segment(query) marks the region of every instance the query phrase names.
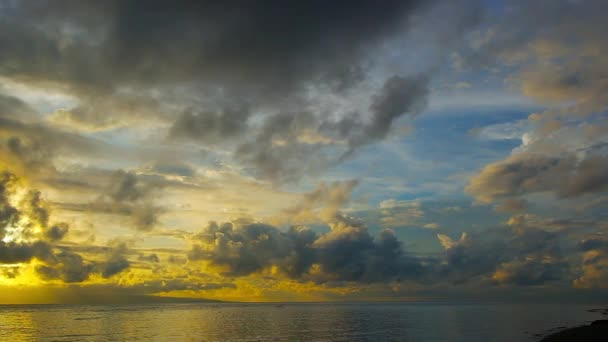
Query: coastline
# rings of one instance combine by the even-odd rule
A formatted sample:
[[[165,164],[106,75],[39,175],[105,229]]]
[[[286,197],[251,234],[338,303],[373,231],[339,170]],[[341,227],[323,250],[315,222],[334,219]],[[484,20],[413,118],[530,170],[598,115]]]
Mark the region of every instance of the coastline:
[[[590,324],[566,329],[549,335],[541,339],[539,342],[562,342],[585,341],[591,342],[598,341],[605,341],[608,334],[608,320],[604,319],[594,321]]]

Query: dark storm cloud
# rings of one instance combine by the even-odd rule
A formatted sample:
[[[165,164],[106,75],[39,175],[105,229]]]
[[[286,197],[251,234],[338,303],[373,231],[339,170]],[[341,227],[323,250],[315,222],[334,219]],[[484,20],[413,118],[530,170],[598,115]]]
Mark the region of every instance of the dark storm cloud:
[[[285,269],[299,270],[287,264],[281,265],[291,259],[297,265],[304,256],[300,256],[295,246],[299,245],[304,246],[311,244],[314,240],[315,234],[310,231],[302,231],[295,227],[288,233],[284,233],[271,226],[260,224],[247,225],[240,229],[236,228],[230,223],[224,223],[220,225],[212,221],[203,231],[194,237],[195,241],[199,241],[204,244],[195,244],[188,254],[189,260],[209,260],[213,263],[227,268],[227,275],[245,275],[253,273],[274,265],[280,265]],[[209,250],[204,247],[208,246],[214,246]]]
[[[126,256],[129,250],[125,243],[121,242],[112,243],[111,241],[110,246],[62,246],[60,252],[51,255],[44,260],[44,264],[36,267],[37,272],[44,280],[60,280],[66,283],[77,283],[87,281],[91,275],[96,274],[100,275],[104,278],[109,278],[128,269],[131,265]],[[82,256],[85,254],[99,254],[104,255],[104,259],[95,261],[87,260]]]
[[[169,132],[169,137],[176,140],[180,139],[197,140],[212,144],[218,142],[222,142],[228,139],[244,132],[248,127],[247,122],[250,114],[248,108],[244,106],[240,108],[225,108],[213,113],[194,113],[190,110],[183,113],[173,124]]]
[[[447,280],[457,284],[476,281],[480,279],[498,284],[524,285],[538,285],[552,281],[567,280],[571,266],[567,263],[559,242],[566,237],[557,232],[550,232],[539,229],[524,229],[514,230],[503,228],[480,234],[470,235],[464,234],[459,241],[452,241],[444,236],[438,236],[446,249],[445,264],[438,266],[435,270],[437,279]]]
[[[0,71],[10,77],[67,83],[77,92],[96,90],[112,91],[116,84],[155,84],[174,81],[201,81],[219,84],[227,89],[231,96],[241,93],[261,95],[277,99],[308,81],[328,80],[340,86],[352,79],[358,68],[359,58],[388,34],[404,26],[412,12],[421,5],[421,1],[389,0],[380,5],[373,1],[308,1],[296,4],[273,0],[262,3],[246,1],[180,1],[169,3],[162,1],[150,1],[143,4],[137,1],[41,1],[30,3],[4,3],[0,46],[6,52]]]
[[[577,266],[572,264],[562,246],[567,234],[526,227],[501,227],[482,234],[463,235],[460,240],[455,241],[444,235],[438,234],[446,254],[431,256],[409,254],[392,230],[384,230],[374,237],[361,222],[341,215],[330,226],[330,232],[319,234],[304,226],[293,226],[286,231],[265,224],[247,224],[238,226],[228,223],[219,225],[212,222],[201,232],[191,237],[192,247],[187,256],[191,261],[204,260],[219,268],[224,275],[238,277],[272,270],[292,279],[322,283],[342,282],[363,283],[412,282],[420,284],[452,284],[465,286],[469,284],[533,286],[553,282],[565,283],[575,278]]]
[[[129,252],[129,249],[126,242],[116,241],[110,241],[110,248],[107,252],[106,260],[96,265],[98,270],[104,278],[109,278],[129,268],[130,264],[125,255]]]
[[[116,274],[117,274],[129,268],[130,263],[125,257],[119,254],[115,254],[110,257],[106,262],[102,264],[101,275],[105,278],[109,278]]]
[[[579,248],[583,251],[587,251],[599,249],[608,249],[608,241],[603,239],[591,238],[592,239],[587,239],[580,242],[579,244]]]
[[[35,257],[37,258],[44,259],[48,258],[51,253],[51,249],[48,243],[42,241],[38,241],[30,243],[8,242],[0,241],[0,263],[12,264],[17,263],[28,262]]]
[[[323,148],[318,144],[302,143],[298,141],[299,135],[307,130],[315,131],[318,124],[315,115],[309,112],[296,113],[284,112],[269,117],[264,121],[263,125],[253,139],[242,144],[238,147],[235,153],[236,158],[252,168],[252,172],[258,176],[263,178],[282,181],[296,179],[305,174],[310,174],[317,170],[325,168],[330,162],[329,157],[318,152]]]
[[[84,260],[82,256],[76,253],[66,251],[62,251],[54,256],[49,264],[50,265],[38,265],[36,268],[37,273],[44,279],[49,280],[57,279],[67,283],[74,283],[86,281],[94,269],[94,264]]]
[[[284,232],[274,227],[261,224],[252,224],[236,227],[229,223],[221,224],[211,223],[205,230],[193,237],[193,246],[188,255],[190,260],[207,260],[223,269],[226,275],[241,276],[262,271],[271,267],[275,267],[292,279],[307,279],[319,282],[340,281],[377,282],[410,278],[417,276],[423,269],[415,258],[407,256],[393,233],[389,231],[383,231],[378,239],[374,239],[364,226],[349,222],[345,219],[335,225],[330,233],[319,235],[306,227],[295,226]]]
[[[428,76],[413,77],[409,78],[397,76],[394,76],[386,80],[380,92],[376,95],[372,97],[372,102],[370,109],[372,116],[370,121],[363,129],[363,137],[357,137],[351,138],[351,145],[356,145],[383,139],[388,133],[394,120],[405,114],[415,114],[424,109],[429,91],[428,86]]]
[[[317,108],[319,94],[331,94],[346,99],[359,96],[349,91],[368,77],[370,66],[386,41],[407,31],[414,15],[433,6],[428,2],[413,0],[389,0],[381,4],[368,0],[327,2],[314,0],[296,4],[273,0],[260,3],[245,1],[181,1],[175,2],[151,1],[144,4],[136,1],[41,1],[29,3],[4,3],[0,47],[5,54],[0,62],[0,75],[37,87],[55,87],[74,96],[79,102],[75,107],[62,110],[50,116],[49,123],[91,130],[118,127],[149,117],[169,125],[168,136],[170,142],[194,141],[206,145],[224,144],[235,148],[235,158],[247,166],[247,171],[264,178],[281,181],[296,179],[302,175],[325,169],[351,153],[359,146],[383,139],[397,118],[407,113],[417,113],[426,101],[428,77],[389,76],[379,93],[370,99],[371,107],[342,113],[333,113]],[[461,25],[451,31],[465,31],[470,25]],[[348,144],[346,153],[341,143]]]
[[[422,260],[408,255],[402,247],[402,243],[396,237],[393,230],[384,229],[376,240],[362,223],[343,217],[331,226],[331,231],[323,235],[316,241],[314,246],[319,254],[319,264],[322,271],[324,280],[368,282],[377,282],[406,280],[410,279],[423,280],[425,269],[422,264]]]
[[[59,223],[50,227],[47,231],[45,235],[50,241],[57,241],[63,239],[63,237],[67,234],[69,230],[69,226],[67,224],[63,223]]]

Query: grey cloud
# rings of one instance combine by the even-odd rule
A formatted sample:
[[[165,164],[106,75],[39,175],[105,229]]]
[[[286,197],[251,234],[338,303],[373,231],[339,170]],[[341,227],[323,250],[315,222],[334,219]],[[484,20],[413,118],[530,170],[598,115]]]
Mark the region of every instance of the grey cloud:
[[[77,283],[87,281],[92,274],[98,274],[105,278],[109,278],[124,271],[131,266],[125,255],[128,251],[128,247],[123,242],[106,247],[97,247],[77,246],[63,247],[60,252],[49,256],[45,259],[43,264],[36,267],[37,272],[44,280],[61,280],[67,283]],[[99,261],[94,261],[86,260],[81,253],[105,254],[105,260]]]
[[[111,213],[130,216],[136,229],[144,231],[150,231],[158,221],[158,215],[162,212],[162,208],[158,207],[153,204],[152,192],[164,186],[165,182],[159,182],[156,178],[149,179],[139,176],[134,173],[117,170],[109,177],[107,186],[101,196],[97,200],[85,206],[86,209],[95,211]]]
[[[212,144],[218,142],[222,142],[242,133],[248,128],[247,121],[250,114],[249,110],[245,105],[238,108],[225,108],[214,113],[203,112],[194,114],[191,110],[185,112],[175,121],[170,129],[169,134],[169,139],[178,139],[197,140]]]
[[[372,116],[370,123],[364,127],[364,137],[362,142],[360,137],[352,138],[351,145],[356,145],[371,141],[383,139],[387,134],[394,120],[405,114],[414,115],[421,111],[426,105],[427,97],[429,92],[428,85],[428,76],[409,77],[394,76],[386,80],[380,92],[372,98],[372,102],[370,109]]]
[[[151,189],[144,183],[140,182],[135,174],[128,172],[117,170],[109,181],[109,186],[105,194],[113,200],[117,202],[128,201],[135,201],[144,197]]]
[[[67,84],[76,93],[112,92],[120,85],[143,85],[194,81],[221,85],[229,97],[245,93],[249,99],[279,99],[310,81],[327,80],[340,86],[358,78],[351,76],[358,67],[358,59],[386,36],[404,26],[412,12],[421,6],[422,1],[390,1],[381,6],[372,1],[326,3],[322,1],[311,1],[296,5],[275,1],[259,4],[243,1],[193,3],[184,1],[168,4],[161,1],[149,2],[144,6],[135,1],[108,1],[101,4],[89,1],[43,1],[32,4],[6,3],[0,47],[7,52],[0,70],[4,74],[14,78]],[[64,30],[65,25],[72,25],[76,30]],[[27,47],[20,45],[21,40],[30,42]]]
[[[446,279],[456,283],[461,283],[479,281],[488,281],[500,284],[531,285],[537,285],[551,281],[566,280],[571,268],[564,257],[560,244],[560,239],[564,237],[559,232],[550,232],[538,229],[532,229],[510,230],[503,228],[488,232],[484,235],[464,235],[460,241],[444,244],[446,251],[446,264],[439,266],[435,271],[439,279]]]
[[[602,239],[592,238],[591,239],[587,239],[580,242],[579,245],[580,249],[584,251],[588,251],[597,249],[608,248],[608,241]]]
[[[321,183],[312,191],[305,194],[303,199],[296,205],[287,209],[283,213],[286,221],[293,223],[308,223],[316,221],[329,222],[334,221],[339,214],[340,208],[350,200],[351,193],[358,182],[357,180],[351,180],[347,181],[328,183],[329,184]]]
[[[513,1],[505,12],[498,18],[491,15],[486,17],[486,28],[471,36],[470,43],[471,48],[466,51],[461,51],[460,63],[471,68],[488,67],[505,64],[515,72],[508,78],[521,89],[525,95],[550,105],[559,104],[563,106],[534,114],[536,118],[547,118],[563,116],[578,116],[605,111],[608,106],[605,94],[608,87],[606,80],[606,62],[603,56],[608,50],[608,44],[600,32],[606,31],[608,27],[601,13],[608,10],[607,2],[600,0],[579,1]]]
[[[221,224],[211,223],[204,231],[193,237],[193,246],[189,254],[190,260],[206,260],[225,269],[226,275],[241,276],[262,271],[271,267],[276,267],[289,277],[296,279],[309,279],[317,282],[342,281],[377,282],[391,279],[396,280],[414,277],[422,271],[422,267],[415,258],[408,256],[402,249],[401,244],[391,231],[384,231],[377,240],[372,237],[365,227],[358,225],[353,221],[343,218],[333,227],[331,232],[323,235],[318,235],[305,226],[293,226],[286,233],[272,226],[260,224],[252,224],[236,227],[229,223]]]
[[[103,262],[97,265],[96,266],[99,271],[104,278],[109,278],[129,268],[130,263],[125,256],[129,249],[126,243],[117,241],[113,243],[110,241],[111,247],[108,252],[107,259]]]
[[[103,159],[115,154],[116,150],[100,140],[56,129],[37,122],[24,122],[17,120],[0,117],[0,153],[10,166],[24,171],[28,177],[33,180],[51,183],[61,181],[61,172],[56,169],[55,158],[60,157],[67,158],[76,156],[81,157]]]
[[[589,193],[602,193],[608,186],[608,158],[601,154],[587,154],[582,161],[578,161],[575,155],[565,154],[560,157],[542,156],[515,156],[486,166],[479,174],[472,178],[466,190],[478,199],[484,202],[488,202],[509,197],[541,192],[550,192],[559,197],[567,198],[580,196]]]
[[[45,235],[50,241],[57,241],[63,239],[63,237],[67,234],[69,230],[69,226],[67,224],[63,223],[58,223],[58,224],[51,226],[47,231]]]
[[[142,254],[138,257],[138,260],[141,261],[151,262],[158,263],[160,260],[157,254],[153,253],[148,255]]]
[[[101,274],[103,278],[109,278],[125,270],[129,267],[130,263],[124,256],[120,255],[114,255],[102,265]]]
[[[193,290],[206,291],[211,291],[225,288],[236,289],[236,284],[227,282],[221,283],[210,282],[206,283],[195,279],[162,279],[160,280],[143,282],[142,284],[133,286],[135,288],[139,288],[146,293],[153,293],[175,291]]]
[[[36,266],[36,271],[44,279],[57,279],[67,282],[81,282],[87,280],[92,272],[99,272],[104,277],[109,277],[122,271],[129,267],[129,263],[124,256],[127,250],[126,245],[120,244],[110,249],[106,262],[100,263],[88,262],[78,253],[56,244],[67,234],[69,227],[64,223],[49,225],[50,216],[40,192],[36,190],[30,190],[25,193],[16,204],[13,204],[18,178],[14,175],[5,171],[0,174],[0,263],[4,264],[27,263],[35,258],[43,263]],[[11,238],[9,228],[19,228],[19,239],[12,241],[5,241],[7,237]],[[56,249],[61,249],[60,253],[56,253]]]
[[[205,244],[194,244],[188,255],[190,260],[205,259],[221,266],[227,266],[227,275],[246,275],[256,272],[273,265],[283,266],[289,268],[289,266],[283,264],[289,258],[299,258],[293,249],[294,241],[290,238],[310,235],[293,234],[289,235],[281,232],[274,227],[262,224],[252,224],[236,229],[230,222],[219,225],[212,221],[205,230],[197,235],[195,239],[199,240]],[[213,246],[210,250],[206,246]]]
[[[86,261],[79,254],[67,251],[63,251],[55,255],[54,256],[50,265],[38,265],[36,268],[37,273],[44,279],[58,279],[68,283],[82,282],[88,279],[90,274],[94,271],[94,264]]]
[[[528,204],[526,200],[520,199],[507,199],[495,207],[495,209],[499,212],[522,212],[526,210]]]
[[[383,230],[376,241],[363,225],[351,220],[340,220],[332,226],[332,230],[315,241],[314,247],[319,251],[319,263],[326,279],[333,280],[368,282],[377,282],[381,281],[414,279],[421,280],[425,269],[417,258],[408,256],[402,248],[402,244],[391,230]]]
[[[164,175],[175,175],[183,177],[192,177],[196,174],[196,170],[191,166],[186,163],[181,162],[177,161],[167,160],[153,162],[150,166],[146,167],[146,171],[147,171]]]
[[[78,2],[67,1],[5,4],[4,33],[0,38],[0,47],[7,52],[0,65],[0,75],[38,87],[53,87],[69,93],[78,99],[79,105],[53,114],[48,122],[93,130],[125,126],[134,120],[159,119],[166,123],[173,121],[168,133],[170,142],[194,141],[203,144],[234,148],[234,158],[244,164],[252,174],[272,180],[287,181],[330,167],[351,154],[356,147],[383,139],[396,119],[406,113],[417,113],[426,101],[428,77],[389,77],[377,95],[370,99],[370,108],[327,110],[318,108],[320,94],[331,94],[344,100],[367,95],[351,92],[368,77],[370,63],[387,40],[408,31],[411,17],[435,4],[416,0],[392,0],[379,5],[372,0],[351,2],[308,1],[297,5],[274,1],[257,4],[246,1],[212,2],[179,2],[170,4],[154,1],[143,6],[136,1]],[[461,25],[450,29],[450,36],[467,29]],[[29,41],[25,48],[19,41]],[[348,144],[348,151],[338,144]],[[172,113],[182,113],[176,119]]]
[[[302,174],[313,174],[332,166],[344,159],[350,157],[358,147],[381,140],[387,136],[394,121],[404,115],[415,115],[425,107],[428,91],[428,75],[408,77],[394,76],[386,80],[383,86],[370,100],[370,117],[366,119],[364,113],[351,113],[337,120],[329,118],[327,113],[305,112],[281,112],[267,118],[254,141],[246,141],[236,149],[236,158],[253,167],[257,175],[271,180],[287,181],[299,178]]]
[[[13,96],[10,96],[0,93],[0,117],[6,118],[8,119],[24,121],[25,120],[29,121],[35,119],[37,115],[34,109],[21,100]]]
[[[562,280],[567,273],[568,265],[561,261],[557,261],[540,258],[527,258],[529,259],[501,264],[495,273],[494,280],[501,284],[512,284],[520,286],[526,286],[541,285],[553,281]]]
[[[460,240],[454,241],[440,234],[440,238],[446,250],[444,255],[431,256],[413,255],[405,250],[402,243],[391,230],[383,230],[375,238],[361,222],[341,215],[331,226],[328,233],[317,233],[304,226],[293,226],[286,231],[265,224],[248,224],[237,226],[230,223],[219,224],[211,223],[201,232],[191,237],[192,246],[188,254],[190,261],[205,260],[219,268],[227,276],[240,277],[273,269],[292,279],[328,284],[353,282],[358,283],[412,282],[420,284],[473,284],[533,286],[553,282],[566,282],[573,277],[575,266],[570,262],[561,246],[566,235],[562,232],[552,232],[534,228],[518,229],[503,227],[482,234],[464,235]]]
[[[28,262],[34,258],[47,259],[51,254],[51,248],[49,244],[43,241],[38,241],[30,243],[6,242],[0,241],[0,263],[14,264],[15,263]]]
[[[19,179],[13,174],[5,171],[0,173],[0,263],[9,263],[28,262],[33,258],[48,260],[52,255],[52,247],[50,243],[62,238],[68,228],[66,224],[60,223],[55,226],[49,227],[49,213],[43,203],[40,192],[33,190],[28,191],[18,203],[14,204],[13,197],[16,191],[15,184]],[[4,241],[10,233],[7,228],[19,227],[19,237],[28,242],[16,241]],[[61,232],[54,231],[59,225]]]
[[[573,285],[576,287],[587,288],[606,288],[608,277],[608,272],[606,271],[608,268],[608,241],[603,237],[594,237],[581,241],[579,244],[579,248],[583,251],[582,260],[581,271],[578,278],[573,281]]]

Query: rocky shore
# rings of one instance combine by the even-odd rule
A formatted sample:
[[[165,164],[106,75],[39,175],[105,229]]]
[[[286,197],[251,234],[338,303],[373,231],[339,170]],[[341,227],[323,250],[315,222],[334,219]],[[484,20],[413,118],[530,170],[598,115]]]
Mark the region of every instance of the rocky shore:
[[[597,320],[588,325],[567,329],[554,333],[543,338],[540,342],[576,342],[580,341],[593,342],[597,341],[598,342],[608,341],[608,320]]]

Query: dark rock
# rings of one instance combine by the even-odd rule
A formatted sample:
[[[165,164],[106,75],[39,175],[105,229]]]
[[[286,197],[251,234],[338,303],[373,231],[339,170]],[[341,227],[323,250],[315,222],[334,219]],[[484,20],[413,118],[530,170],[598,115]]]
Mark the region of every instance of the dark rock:
[[[597,320],[588,325],[563,330],[545,337],[539,342],[576,342],[574,341],[601,342],[608,341],[608,320]]]

